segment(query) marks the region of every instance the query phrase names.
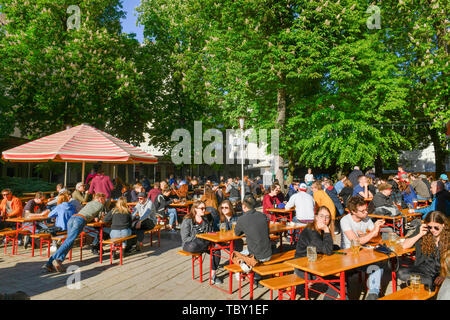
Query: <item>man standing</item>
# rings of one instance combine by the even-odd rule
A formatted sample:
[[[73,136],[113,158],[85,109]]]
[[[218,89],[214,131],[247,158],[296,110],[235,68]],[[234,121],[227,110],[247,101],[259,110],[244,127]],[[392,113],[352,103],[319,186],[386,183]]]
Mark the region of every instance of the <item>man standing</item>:
[[[380,227],[384,224],[384,220],[377,220],[374,224],[368,216],[367,206],[364,200],[358,196],[354,196],[349,199],[347,206],[350,212],[350,213],[341,219],[340,224],[342,232],[341,243],[341,249],[346,249],[351,247],[351,240],[359,240],[360,245],[364,245],[372,239],[378,236],[380,231]],[[383,272],[382,264],[377,264],[359,268],[358,270],[369,271],[368,283],[368,294],[365,300],[374,300],[378,299],[379,295],[381,279]]]
[[[74,242],[87,224],[93,221],[98,221],[99,213],[103,210],[106,200],[105,194],[98,193],[94,195],[94,200],[90,202],[78,213],[72,215],[67,224],[67,238],[55,253],[50,258],[44,266],[47,271],[51,272],[55,271],[60,272],[64,272],[64,268],[61,264],[72,247]]]
[[[314,179],[314,175],[312,173],[312,169],[310,168],[308,168],[308,172],[305,176],[305,184],[306,182],[307,186],[311,186],[314,181],[315,181]]]
[[[90,194],[94,194],[101,193],[105,195],[106,201],[105,207],[108,209],[111,198],[111,194],[114,189],[114,186],[109,176],[105,175],[103,169],[99,169],[97,174],[92,180],[89,191]]]
[[[400,180],[401,181],[405,178],[401,177],[405,175],[407,176],[407,172],[404,171],[402,166],[398,166],[398,177]]]
[[[312,184],[311,189],[313,192],[313,198],[315,202],[316,208],[318,208],[322,206],[326,206],[329,210],[330,211],[332,220],[335,220],[336,216],[336,209],[334,204],[332,200],[326,193],[322,188],[322,186],[320,182],[316,182]]]
[[[292,195],[289,200],[285,208],[288,209],[295,207],[296,214],[293,218],[293,222],[303,223],[306,224],[314,220],[314,215],[315,203],[313,197],[307,193],[307,186],[305,183],[301,183],[298,188],[298,192]]]
[[[358,177],[362,175],[363,175],[363,173],[358,166],[355,166],[353,171],[349,174],[348,178],[351,182],[353,186],[356,186],[358,183]]]

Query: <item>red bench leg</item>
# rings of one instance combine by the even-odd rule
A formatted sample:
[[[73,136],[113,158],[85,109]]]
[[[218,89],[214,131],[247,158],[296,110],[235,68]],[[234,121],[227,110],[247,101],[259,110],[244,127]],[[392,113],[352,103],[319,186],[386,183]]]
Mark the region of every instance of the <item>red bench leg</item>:
[[[115,244],[111,243],[110,250],[110,265],[112,265],[113,261],[113,257],[114,245]]]
[[[122,265],[123,261],[122,263],[123,253],[123,249],[122,242],[119,243],[120,249],[120,265]]]

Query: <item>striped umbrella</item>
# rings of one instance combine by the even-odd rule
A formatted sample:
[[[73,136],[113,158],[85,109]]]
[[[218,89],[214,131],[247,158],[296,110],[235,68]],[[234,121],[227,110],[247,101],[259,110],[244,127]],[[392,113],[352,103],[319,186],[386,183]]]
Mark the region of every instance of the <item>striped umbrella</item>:
[[[17,162],[44,162],[49,161],[66,162],[65,183],[66,185],[67,162],[82,162],[82,180],[84,180],[85,162],[131,163],[157,164],[157,158],[109,134],[88,125],[83,124],[78,126],[35,140],[5,151],[2,154],[2,159],[6,161]]]

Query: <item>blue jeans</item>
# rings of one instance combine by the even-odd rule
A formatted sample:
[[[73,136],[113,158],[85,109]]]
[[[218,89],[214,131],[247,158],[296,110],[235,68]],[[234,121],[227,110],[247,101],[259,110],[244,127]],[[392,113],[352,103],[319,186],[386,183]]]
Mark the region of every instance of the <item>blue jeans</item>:
[[[110,235],[111,238],[118,238],[127,237],[131,235],[132,234],[132,230],[130,229],[124,229],[120,230],[111,230]],[[123,248],[127,247],[126,246],[126,241],[123,241],[122,244]]]
[[[360,270],[365,272],[369,274],[368,277],[367,281],[368,293],[369,294],[373,293],[378,295],[380,291],[380,285],[383,272],[382,264],[375,264],[364,267],[359,268],[356,270]]]
[[[86,221],[80,216],[72,216],[69,220],[67,224],[67,238],[54,254],[50,258],[47,263],[47,265],[52,265],[53,260],[58,260],[62,262],[64,261],[67,254],[72,247],[74,242],[78,236],[82,231],[86,224]]]
[[[169,225],[173,226],[174,225],[176,220],[177,220],[177,212],[175,208],[168,208],[167,210],[167,214],[166,214],[169,218]]]

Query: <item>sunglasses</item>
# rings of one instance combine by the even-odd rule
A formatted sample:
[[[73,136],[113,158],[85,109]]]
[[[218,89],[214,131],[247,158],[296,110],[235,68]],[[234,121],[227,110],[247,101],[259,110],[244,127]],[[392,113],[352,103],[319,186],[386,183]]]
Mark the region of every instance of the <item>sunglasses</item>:
[[[228,206],[226,207],[221,207],[221,209],[230,209]]]
[[[439,231],[440,229],[440,227],[438,226],[427,226],[428,231],[429,230],[434,229],[435,231]]]
[[[3,193],[2,196],[8,196],[10,194],[8,193]]]
[[[137,198],[140,200],[144,200],[146,198],[142,197]]]
[[[196,209],[202,210],[206,210],[206,208],[204,207],[199,207]]]

